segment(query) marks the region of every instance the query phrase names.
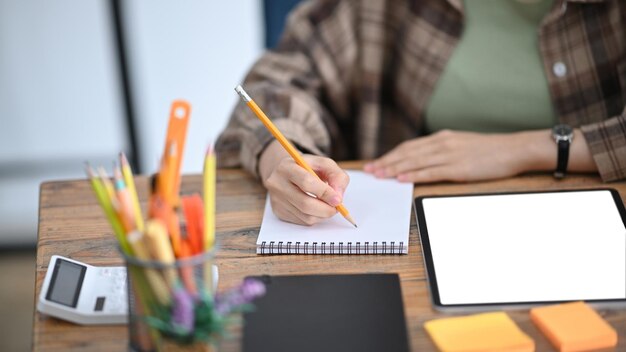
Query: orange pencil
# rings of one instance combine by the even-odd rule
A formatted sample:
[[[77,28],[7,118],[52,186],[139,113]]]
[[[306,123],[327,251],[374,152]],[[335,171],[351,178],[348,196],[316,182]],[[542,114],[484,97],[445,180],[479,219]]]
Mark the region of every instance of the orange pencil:
[[[239,84],[235,89],[235,90],[246,104],[262,122],[265,126],[295,161],[299,165],[312,174],[319,178],[319,177],[315,172],[305,161],[299,152],[284,136],[273,123],[244,90]],[[338,212],[340,212],[344,218],[356,227],[358,227],[350,215],[347,209],[340,203],[336,208]]]
[[[176,198],[173,193],[174,185],[176,181],[176,173],[177,171],[175,167],[178,157],[177,152],[176,141],[167,141],[165,150],[161,162],[161,168],[157,178],[157,192],[164,201],[172,206],[176,206],[175,202]]]
[[[192,194],[194,195],[181,197],[181,202],[185,220],[186,218],[187,240],[188,241],[193,254],[201,253],[203,248],[203,237],[204,229],[203,209],[202,198],[197,194]]]
[[[179,256],[181,252],[181,240],[178,216],[174,210],[157,195],[155,195],[151,198],[149,213],[151,218],[160,220],[165,226],[169,234],[173,250],[176,255]]]

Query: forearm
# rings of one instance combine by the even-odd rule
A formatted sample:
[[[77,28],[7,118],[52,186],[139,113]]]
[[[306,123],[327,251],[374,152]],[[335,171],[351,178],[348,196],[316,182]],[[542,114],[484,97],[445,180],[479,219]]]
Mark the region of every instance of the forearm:
[[[521,172],[530,171],[554,171],[557,164],[557,147],[554,140],[552,139],[550,130],[540,130],[536,131],[526,131],[517,133],[518,148],[518,152],[520,160]],[[574,129],[574,137],[570,149],[567,170],[571,172],[592,172],[597,171],[597,167],[593,159],[585,138],[580,129]]]

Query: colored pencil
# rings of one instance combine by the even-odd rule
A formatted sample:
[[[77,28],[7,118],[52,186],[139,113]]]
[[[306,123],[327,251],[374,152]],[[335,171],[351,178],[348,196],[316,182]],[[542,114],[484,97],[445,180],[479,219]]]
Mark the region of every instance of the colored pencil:
[[[106,171],[102,166],[99,166],[96,171],[97,171],[98,175],[104,186],[112,205],[117,212],[119,209],[119,204],[115,193],[115,189],[113,184]]]
[[[153,259],[167,265],[172,265],[175,263],[176,259],[170,243],[167,237],[167,232],[163,223],[159,220],[155,219],[151,219],[146,222],[145,227],[144,240],[148,251]],[[172,268],[164,269],[164,276],[171,289],[178,283],[178,277],[175,270]]]
[[[107,218],[119,243],[122,250],[128,255],[132,255],[132,251],[128,243],[125,235],[125,231],[116,211],[112,204],[112,200],[102,180],[97,177],[93,169],[87,164],[86,167],[86,171],[90,179],[91,184],[97,199]]]
[[[127,187],[123,179],[121,171],[118,167],[114,167],[114,182],[116,194],[119,204],[119,208],[118,213],[123,224],[127,234],[136,229],[136,225],[133,206],[131,196]]]
[[[124,153],[120,153],[120,163],[125,184],[131,197],[132,204],[133,208],[133,212],[135,217],[135,223],[137,230],[142,231],[144,230],[144,224],[142,212],[135,185],[134,181],[134,177],[129,163]]]
[[[213,248],[215,241],[215,208],[216,186],[216,159],[212,144],[207,150],[205,157],[203,172],[203,188],[204,210],[204,250],[208,251]]]
[[[151,218],[160,220],[165,225],[167,230],[165,233],[168,233],[171,241],[171,245],[176,256],[180,256],[180,245],[181,241],[180,226],[178,216],[172,207],[161,199],[158,195],[154,195],[151,200],[150,209],[150,214]]]
[[[163,278],[157,269],[148,268],[144,268],[144,272],[154,295],[160,304],[165,305],[169,304],[171,300],[169,290]],[[128,235],[128,241],[134,253],[135,257],[143,261],[149,261],[152,259],[144,244],[142,232],[134,231]]]
[[[193,194],[193,195],[181,197],[181,203],[184,216],[186,223],[186,238],[194,255],[202,252],[204,247],[203,239],[204,227],[203,200],[198,194]]]

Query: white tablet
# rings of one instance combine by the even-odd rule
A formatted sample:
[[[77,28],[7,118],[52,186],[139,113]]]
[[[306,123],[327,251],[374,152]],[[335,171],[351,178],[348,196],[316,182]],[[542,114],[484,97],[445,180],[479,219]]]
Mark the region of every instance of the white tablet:
[[[543,192],[418,197],[415,201],[415,210],[432,300],[436,309],[465,311],[512,307],[523,308],[540,304],[582,300],[597,306],[626,307],[626,213],[618,192],[613,189],[592,189]]]

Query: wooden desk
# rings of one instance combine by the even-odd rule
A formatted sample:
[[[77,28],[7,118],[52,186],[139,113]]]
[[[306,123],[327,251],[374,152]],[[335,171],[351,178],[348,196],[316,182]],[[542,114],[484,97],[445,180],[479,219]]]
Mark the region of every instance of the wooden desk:
[[[218,170],[217,228],[218,238],[221,245],[216,261],[220,271],[220,289],[232,287],[247,275],[270,274],[365,273],[400,273],[404,303],[412,351],[436,351],[422,326],[425,321],[445,315],[432,311],[422,256],[414,217],[411,222],[409,255],[286,255],[260,256],[255,254],[255,244],[262,216],[266,192],[257,181],[241,170]],[[121,265],[122,261],[116,250],[116,242],[87,182],[81,180],[44,183],[41,187],[36,275],[35,301],[38,296],[50,257],[55,253],[94,265]],[[86,327],[75,325],[34,313],[33,348],[38,351],[125,351],[127,346],[127,326],[99,327]],[[606,187],[597,177],[569,176],[564,180],[558,181],[547,175],[530,175],[511,179],[471,184],[446,184],[420,185],[415,188],[415,195],[479,192],[536,190]],[[512,317],[526,333],[536,341],[537,351],[553,351],[549,343],[532,324],[527,310],[509,312]],[[619,333],[619,351],[626,351],[626,310],[606,310],[600,312]],[[201,176],[188,176],[183,179],[182,193],[201,192]],[[221,351],[239,351],[239,343],[236,339],[222,343]],[[145,177],[137,180],[140,200],[147,200]],[[623,199],[626,199],[626,183],[615,183],[608,186],[618,189]],[[360,164],[348,163],[343,166],[349,168]]]

